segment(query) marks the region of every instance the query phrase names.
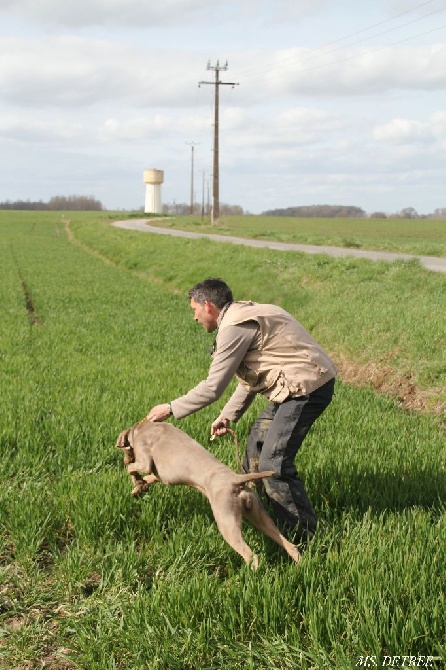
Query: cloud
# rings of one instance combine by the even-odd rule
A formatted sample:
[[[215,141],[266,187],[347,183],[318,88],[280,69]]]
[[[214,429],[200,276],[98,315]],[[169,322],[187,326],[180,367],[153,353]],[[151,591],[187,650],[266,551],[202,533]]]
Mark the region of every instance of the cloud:
[[[442,144],[443,148],[446,149],[446,111],[438,111],[433,114],[431,118],[432,131]]]
[[[374,139],[380,142],[386,142],[396,144],[411,144],[421,142],[430,143],[433,139],[433,135],[431,130],[427,125],[420,122],[408,119],[398,118],[388,123],[379,125],[374,129],[373,134]]]
[[[156,107],[183,107],[210,104],[213,92],[197,91],[198,82],[204,73],[203,54],[190,50],[158,49],[78,36],[63,35],[44,38],[3,38],[0,43],[0,84],[3,100],[15,105],[42,107],[85,107],[112,103],[119,106]],[[375,94],[393,90],[444,90],[446,86],[446,44],[400,49],[390,48],[376,53],[346,52],[336,63],[306,58],[306,51],[301,49],[274,52],[233,54],[238,72],[237,105],[249,107],[261,100],[263,104],[273,104],[277,96],[299,97],[303,95],[320,97]],[[229,100],[225,91],[223,101]]]
[[[285,111],[281,111],[260,118],[250,113],[239,113],[236,109],[233,114],[225,112],[222,117],[222,123],[228,136],[225,143],[237,152],[243,148],[244,152],[257,153],[260,161],[262,156],[268,160],[272,159],[289,162],[304,146],[313,146],[325,141],[335,133],[345,127],[347,121],[340,116],[316,108],[304,107],[291,107]]]
[[[300,18],[318,11],[330,0],[275,0],[274,4],[266,0],[213,0],[211,4],[208,0],[164,0],[160,2],[141,0],[81,0],[63,2],[59,0],[2,0],[0,10],[44,26],[58,26],[74,28],[83,28],[96,26],[145,28],[192,25],[197,22],[206,21],[230,22],[242,18],[249,19],[255,22],[257,17],[262,16],[266,12],[270,21],[282,22]]]
[[[83,38],[74,36],[60,36],[47,39],[31,39],[5,38],[0,43],[0,84],[3,100],[23,106],[34,105],[41,108],[52,106],[69,107],[86,106],[111,102],[118,105],[125,101],[138,106],[183,105],[193,100],[197,82],[192,73],[198,71],[198,58],[188,54],[181,54],[181,70],[188,76],[178,77],[178,55],[174,50],[164,54],[158,51],[141,51],[141,49],[104,40]]]
[[[3,10],[42,25],[55,25],[74,28],[103,25],[111,25],[144,26],[163,25],[194,20],[196,15],[206,7],[206,0],[164,0],[158,3],[135,0],[78,0],[74,2],[61,2],[57,0],[7,0],[3,3]]]
[[[362,49],[336,51],[336,55],[312,50],[295,49],[279,52],[267,68],[266,80],[271,89],[281,94],[300,94],[326,96],[358,95],[369,95],[397,89],[412,90],[446,90],[446,44],[430,45],[400,48],[394,47],[373,47],[369,51]]]
[[[431,120],[427,122],[421,122],[416,120],[404,118],[397,118],[387,123],[377,125],[373,130],[373,137],[376,141],[398,145],[432,144],[438,141],[446,140],[446,112],[438,112],[433,115]]]
[[[145,115],[136,117],[123,114],[121,118],[115,117],[109,117],[102,122],[98,131],[98,138],[103,142],[138,142],[160,137],[173,139],[177,143],[179,138],[203,132],[209,133],[209,125],[208,120],[203,118],[199,119],[186,113],[181,115],[165,112],[156,113],[150,112]]]
[[[0,115],[0,137],[7,139],[10,142],[17,142],[29,144],[44,145],[46,146],[52,143],[60,145],[62,143],[68,144],[85,140],[85,126],[81,123],[52,118],[43,120],[37,119],[33,115],[27,114],[23,116],[11,115]]]

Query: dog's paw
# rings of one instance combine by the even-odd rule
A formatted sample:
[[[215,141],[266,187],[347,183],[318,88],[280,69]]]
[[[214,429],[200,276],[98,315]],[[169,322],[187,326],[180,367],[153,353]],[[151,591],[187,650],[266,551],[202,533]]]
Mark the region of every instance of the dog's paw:
[[[134,487],[131,493],[132,496],[136,497],[140,495],[147,490],[149,485],[144,481],[141,481]]]
[[[259,561],[258,557],[254,552],[249,562],[249,565],[252,570],[255,571],[258,569],[259,565]]]

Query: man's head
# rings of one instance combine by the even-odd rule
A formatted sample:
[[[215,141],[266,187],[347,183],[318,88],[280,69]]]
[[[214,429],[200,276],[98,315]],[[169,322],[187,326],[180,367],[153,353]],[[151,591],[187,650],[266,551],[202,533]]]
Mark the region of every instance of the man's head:
[[[225,304],[233,301],[233,297],[232,292],[228,285],[222,280],[217,278],[209,278],[192,286],[188,293],[191,307],[194,312],[194,317],[197,322],[201,323],[208,332],[213,332],[217,327],[217,320],[221,310]]]

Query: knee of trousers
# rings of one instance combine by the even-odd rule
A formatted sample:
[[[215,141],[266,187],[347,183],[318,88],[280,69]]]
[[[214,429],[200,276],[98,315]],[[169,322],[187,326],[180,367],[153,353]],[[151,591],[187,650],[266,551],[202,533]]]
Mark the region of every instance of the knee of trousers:
[[[259,458],[258,465],[258,471],[262,471],[271,470],[274,472],[274,477],[279,477],[282,473],[282,461],[272,457],[268,457],[263,453],[261,453]]]
[[[298,474],[294,462],[288,459],[268,457],[263,453],[261,453],[258,463],[258,471],[273,470],[275,478],[283,478],[294,477]]]

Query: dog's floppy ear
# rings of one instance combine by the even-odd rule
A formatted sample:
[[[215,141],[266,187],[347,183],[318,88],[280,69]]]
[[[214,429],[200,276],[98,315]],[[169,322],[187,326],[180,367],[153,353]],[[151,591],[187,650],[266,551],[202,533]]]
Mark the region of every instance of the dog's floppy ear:
[[[128,429],[121,432],[117,440],[116,445],[117,448],[125,449],[131,447],[131,444],[129,440],[129,435],[132,429]]]

